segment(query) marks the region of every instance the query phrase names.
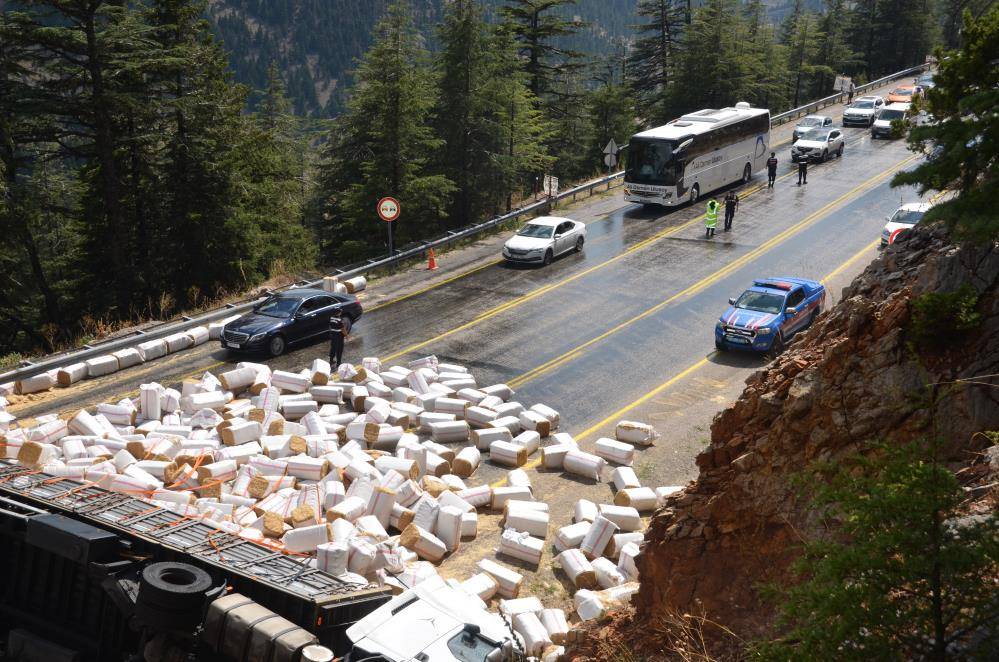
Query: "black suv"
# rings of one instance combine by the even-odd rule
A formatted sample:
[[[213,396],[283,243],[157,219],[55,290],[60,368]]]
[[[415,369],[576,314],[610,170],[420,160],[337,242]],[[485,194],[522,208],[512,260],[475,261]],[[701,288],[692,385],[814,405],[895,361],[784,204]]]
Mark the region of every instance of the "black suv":
[[[361,317],[362,307],[354,295],[329,293],[318,289],[301,288],[289,290],[272,295],[258,305],[250,312],[231,322],[224,327],[221,337],[221,346],[226,349],[238,351],[264,351],[273,356],[281,355],[289,344],[328,337],[329,321],[334,310],[340,309],[353,324]]]

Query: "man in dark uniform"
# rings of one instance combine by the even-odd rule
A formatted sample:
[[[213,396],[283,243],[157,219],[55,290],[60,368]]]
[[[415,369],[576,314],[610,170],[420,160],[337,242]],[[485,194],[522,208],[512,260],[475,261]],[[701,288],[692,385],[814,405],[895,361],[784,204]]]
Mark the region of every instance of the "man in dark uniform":
[[[771,152],[770,158],[766,162],[768,174],[768,187],[773,189],[777,173],[778,160],[775,155],[775,152]]]
[[[802,157],[798,164],[798,185],[807,184],[807,173],[808,161],[807,157]]]
[[[739,203],[739,199],[734,190],[730,190],[726,195],[724,199],[725,206],[724,231],[728,231],[731,230],[734,215]]]
[[[345,341],[350,332],[352,324],[349,317],[343,316],[341,308],[335,309],[330,318],[330,339],[329,362],[333,371],[337,369],[341,362]]]

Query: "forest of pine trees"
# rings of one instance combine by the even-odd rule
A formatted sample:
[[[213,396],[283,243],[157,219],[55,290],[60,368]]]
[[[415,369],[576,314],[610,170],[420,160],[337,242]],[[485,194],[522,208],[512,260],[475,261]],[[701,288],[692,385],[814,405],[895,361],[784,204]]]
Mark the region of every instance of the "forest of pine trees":
[[[292,109],[300,83],[272,63],[262,63],[262,90],[235,83],[223,47],[206,22],[207,0],[25,0],[4,4],[0,20],[0,232],[0,355],[54,350],[117,324],[165,317],[259,283],[278,273],[346,264],[386,251],[384,228],[375,221],[374,204],[381,195],[394,194],[404,206],[395,230],[397,247],[503,212],[532,190],[544,172],[574,181],[602,172],[601,149],[611,137],[622,144],[637,127],[659,123],[690,109],[744,100],[779,111],[829,92],[838,73],[863,81],[922,62],[933,46],[958,44],[960,11],[982,12],[990,0],[825,0],[821,13],[802,0],[788,0],[783,23],[773,26],[763,0],[638,0],[631,39],[609,54],[579,53],[566,46],[568,37],[594,27],[569,18],[575,0],[451,0],[431,31],[419,29],[410,0],[397,0],[385,10],[343,96],[343,113],[324,124],[294,116]]]

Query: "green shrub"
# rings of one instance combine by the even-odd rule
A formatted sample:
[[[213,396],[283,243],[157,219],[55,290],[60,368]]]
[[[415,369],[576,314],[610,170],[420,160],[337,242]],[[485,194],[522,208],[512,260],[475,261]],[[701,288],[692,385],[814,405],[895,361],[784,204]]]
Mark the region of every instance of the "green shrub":
[[[968,332],[978,327],[981,323],[981,316],[976,310],[979,295],[970,285],[964,284],[954,292],[929,292],[912,300],[912,317],[907,331],[910,342],[918,349],[934,351],[938,351],[959,340]]]

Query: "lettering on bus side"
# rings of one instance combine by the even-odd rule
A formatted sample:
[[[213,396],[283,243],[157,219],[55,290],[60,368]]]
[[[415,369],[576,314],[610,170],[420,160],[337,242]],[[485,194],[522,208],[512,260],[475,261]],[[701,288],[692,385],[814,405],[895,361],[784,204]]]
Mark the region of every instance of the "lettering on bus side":
[[[719,154],[720,155],[714,155],[709,158],[697,160],[691,163],[690,167],[694,168],[695,170],[699,170],[709,166],[714,165],[723,161],[723,156]]]

